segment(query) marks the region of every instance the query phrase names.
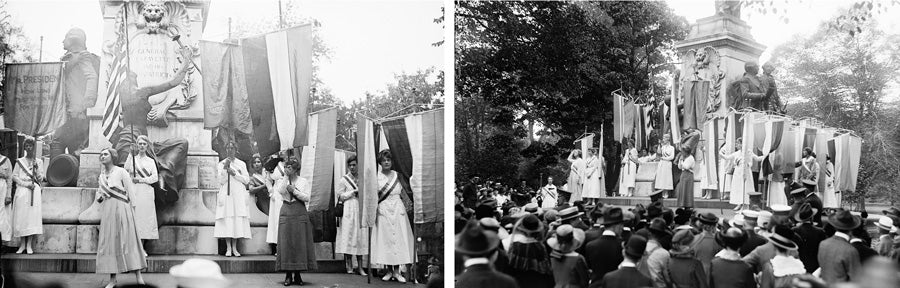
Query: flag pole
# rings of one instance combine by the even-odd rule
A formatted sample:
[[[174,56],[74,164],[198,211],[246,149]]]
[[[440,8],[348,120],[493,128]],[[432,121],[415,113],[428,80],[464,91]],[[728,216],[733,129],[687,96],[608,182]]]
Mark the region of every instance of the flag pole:
[[[124,15],[124,31],[126,50],[126,78],[128,78],[132,72],[130,68],[130,41],[128,33],[128,8],[127,6],[129,2],[126,1],[122,7]],[[132,123],[129,123],[130,128],[131,142],[131,151],[130,151],[132,163],[132,178],[136,177],[136,160],[134,151],[136,147],[137,141],[134,129],[133,121]],[[122,117],[126,117],[127,113],[125,113],[126,105],[121,105],[122,113]],[[132,79],[132,81],[136,81],[136,79]],[[133,85],[137,85],[137,83],[133,83]],[[124,124],[124,119],[122,119]]]

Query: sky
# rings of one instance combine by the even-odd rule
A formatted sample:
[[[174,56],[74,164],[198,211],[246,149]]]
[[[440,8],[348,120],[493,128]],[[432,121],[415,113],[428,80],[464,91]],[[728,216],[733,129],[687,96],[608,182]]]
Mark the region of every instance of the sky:
[[[320,64],[320,78],[336,97],[347,105],[355,99],[362,99],[366,92],[384,91],[388,83],[393,82],[395,74],[410,73],[432,67],[443,70],[444,47],[432,47],[432,43],[442,40],[443,28],[441,24],[436,24],[432,21],[441,15],[442,1],[429,0],[425,1],[404,0],[384,1],[296,1],[303,16],[317,18],[321,25],[318,29],[327,46],[332,50],[331,60]],[[23,27],[23,31],[37,51],[43,35],[42,61],[57,61],[64,53],[62,42],[66,32],[74,26],[86,30],[88,50],[100,56],[103,30],[99,0],[9,0],[8,9],[15,22]],[[222,40],[227,37],[229,16],[234,22],[251,23],[278,16],[278,2],[274,0],[212,0],[203,40]]]
[[[809,0],[797,1],[793,0],[779,5],[778,9],[785,9],[790,22],[786,24],[773,15],[760,15],[743,8],[741,18],[751,26],[751,33],[756,41],[766,46],[766,49],[761,56],[758,63],[764,63],[771,57],[770,53],[775,47],[788,41],[797,35],[806,35],[813,34],[822,22],[830,19],[841,11],[845,11],[855,1],[815,0]],[[671,0],[667,2],[677,15],[684,16],[691,25],[698,19],[713,16],[715,12],[715,0]],[[875,16],[881,28],[887,31],[900,31],[900,8],[896,4],[885,13]]]

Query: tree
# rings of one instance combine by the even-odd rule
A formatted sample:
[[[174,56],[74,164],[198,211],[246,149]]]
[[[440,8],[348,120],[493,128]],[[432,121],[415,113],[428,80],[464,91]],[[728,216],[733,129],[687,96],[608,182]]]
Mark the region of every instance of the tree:
[[[3,97],[2,92],[3,80],[5,79],[6,63],[29,62],[35,62],[38,60],[33,56],[35,48],[30,45],[30,42],[23,32],[21,27],[11,22],[11,16],[7,10],[8,1],[4,0],[0,0],[0,114],[3,114]]]
[[[664,2],[571,2],[457,2],[456,17],[456,100],[458,104],[456,113],[457,141],[457,173],[479,172],[484,167],[492,173],[502,173],[482,163],[494,155],[521,154],[527,149],[500,151],[485,150],[487,140],[497,135],[516,136],[534,153],[526,153],[530,161],[550,165],[558,163],[563,150],[574,148],[569,143],[586,130],[599,133],[601,125],[611,126],[611,92],[620,88],[630,94],[646,99],[662,96],[665,86],[653,76],[675,69],[670,63],[675,42],[685,38],[688,26],[685,18],[677,16]],[[545,148],[543,142],[531,141],[536,123],[543,127],[542,133],[551,133],[560,137],[558,142]],[[608,149],[605,153],[608,161],[620,157],[618,152]],[[539,173],[526,171],[519,176],[531,176]],[[609,132],[605,143],[613,143]]]
[[[876,201],[881,200],[893,202],[900,200],[900,195],[891,192],[900,184],[900,170],[897,165],[900,160],[900,121],[895,117],[900,111],[895,103],[884,102],[888,93],[887,87],[900,85],[900,49],[897,45],[900,35],[879,30],[875,21],[867,22],[863,28],[853,35],[838,32],[830,27],[832,19],[822,24],[814,34],[807,36],[798,36],[773,50],[773,60],[783,73],[781,83],[790,89],[782,89],[786,97],[798,100],[788,112],[795,117],[815,117],[830,126],[855,131],[863,140],[860,169],[858,179],[857,193],[844,196],[862,203],[865,197]]]
[[[852,2],[848,2],[848,7],[840,11],[840,15],[831,19],[825,23],[829,30],[842,32],[846,33],[852,37],[866,29],[876,16],[882,15],[887,12],[890,8],[900,4],[900,1],[896,0],[885,1],[879,0],[857,0]],[[781,5],[789,3],[788,2],[759,0],[740,0],[740,5],[745,8],[749,9],[751,13],[766,15],[771,14],[776,16],[787,25],[790,21],[789,15],[797,11],[792,11],[787,7]],[[803,2],[803,0],[798,0],[795,2]]]

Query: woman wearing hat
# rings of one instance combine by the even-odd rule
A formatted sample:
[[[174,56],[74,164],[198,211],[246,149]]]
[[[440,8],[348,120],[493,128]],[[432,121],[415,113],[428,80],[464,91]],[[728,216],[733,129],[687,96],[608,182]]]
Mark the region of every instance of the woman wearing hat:
[[[21,237],[19,249],[16,253],[20,253],[34,254],[32,249],[35,244],[37,235],[43,234],[42,219],[42,189],[41,184],[44,178],[43,168],[43,163],[41,159],[35,158],[34,151],[35,140],[31,137],[26,137],[23,145],[23,149],[25,156],[18,159],[15,164],[13,169],[12,178],[16,185],[13,202],[13,214],[12,218],[13,224],[13,237]]]
[[[799,276],[807,273],[802,261],[790,255],[788,251],[795,251],[799,248],[794,241],[795,235],[788,226],[776,226],[774,234],[769,237],[769,242],[775,246],[776,252],[776,256],[771,260],[763,265],[762,271],[760,275],[760,288],[793,288],[793,279]]]
[[[549,258],[549,254],[543,241],[546,231],[543,223],[533,214],[527,214],[519,220],[513,229],[513,233],[510,239],[509,249],[507,251],[509,256],[511,269],[510,275],[514,277],[521,288],[536,287],[551,287],[555,284]]]
[[[554,288],[566,288],[587,287],[590,276],[585,258],[575,251],[583,244],[585,236],[584,231],[567,224],[557,227],[555,234],[547,240],[548,246],[553,250],[550,254],[550,260],[554,278],[556,283]]]
[[[757,285],[752,268],[740,258],[739,250],[746,240],[748,235],[741,229],[732,227],[720,232],[716,236],[716,241],[725,248],[716,254],[716,258],[712,260],[709,273],[711,287],[757,288]]]
[[[693,171],[695,164],[694,156],[691,150],[688,146],[682,146],[678,159],[678,168],[682,170],[678,184],[675,191],[677,199],[676,206],[681,207],[694,207],[694,175]]]
[[[672,237],[673,247],[670,251],[670,258],[665,272],[667,284],[671,287],[676,288],[706,288],[709,284],[709,279],[704,271],[702,263],[696,258],[692,246],[694,239],[693,233],[689,230],[680,230]]]

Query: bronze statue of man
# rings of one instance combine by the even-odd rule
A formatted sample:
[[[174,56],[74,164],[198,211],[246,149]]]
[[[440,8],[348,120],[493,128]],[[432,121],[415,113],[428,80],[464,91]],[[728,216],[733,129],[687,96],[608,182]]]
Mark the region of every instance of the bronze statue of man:
[[[765,110],[765,104],[767,103],[766,94],[762,83],[758,77],[759,67],[756,62],[750,61],[745,63],[745,72],[742,78],[731,84],[728,91],[728,98],[729,106],[737,110],[748,108],[752,108],[758,110]]]
[[[765,110],[770,111],[776,112],[784,114],[785,113],[784,108],[777,90],[776,82],[772,74],[775,69],[774,65],[768,62],[762,66],[763,70],[763,75],[759,78],[762,84],[766,94],[765,98],[768,100],[766,104]]]
[[[51,143],[51,157],[68,152],[76,157],[80,155],[81,150],[87,146],[89,137],[89,122],[86,111],[97,103],[100,57],[86,50],[86,34],[82,29],[73,28],[68,31],[63,42],[63,48],[67,51],[60,61],[66,62],[64,70],[64,96],[66,100],[67,109],[66,122],[54,132]]]

